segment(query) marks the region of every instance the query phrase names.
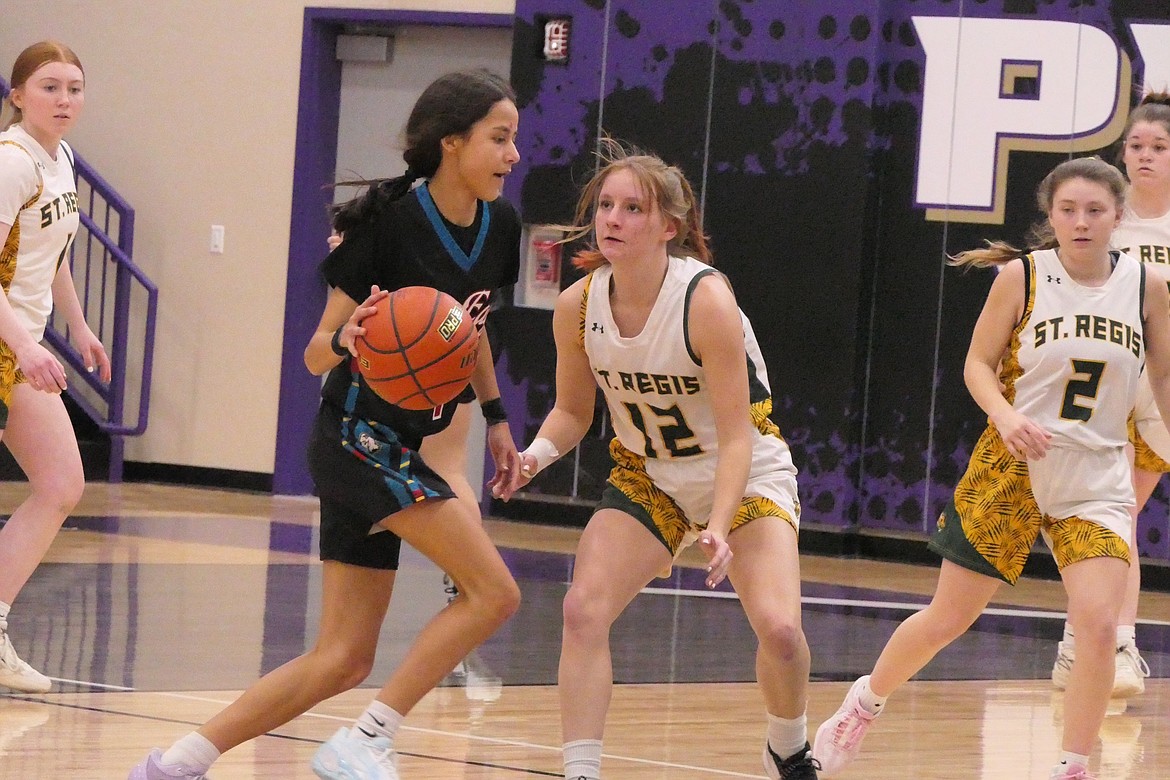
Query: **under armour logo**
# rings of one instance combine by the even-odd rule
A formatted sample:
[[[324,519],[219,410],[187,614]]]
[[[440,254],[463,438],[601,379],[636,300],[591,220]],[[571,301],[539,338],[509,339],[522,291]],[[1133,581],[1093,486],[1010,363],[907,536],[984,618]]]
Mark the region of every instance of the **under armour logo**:
[[[1056,282],[1054,283],[1060,284],[1062,280],[1061,281],[1061,277],[1054,276],[1049,274],[1047,277],[1047,281],[1050,283]]]
[[[604,332],[604,327],[597,322],[593,322],[591,330],[594,332]]]

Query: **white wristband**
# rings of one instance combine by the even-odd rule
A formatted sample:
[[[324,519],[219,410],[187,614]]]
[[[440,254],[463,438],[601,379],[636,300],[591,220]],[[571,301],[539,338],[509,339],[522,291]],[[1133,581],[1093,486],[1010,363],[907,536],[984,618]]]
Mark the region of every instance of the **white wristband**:
[[[535,471],[530,471],[527,466],[522,466],[522,473],[527,477],[531,478],[554,462],[560,455],[554,444],[549,439],[541,437],[534,440],[521,454],[530,456],[537,461]]]

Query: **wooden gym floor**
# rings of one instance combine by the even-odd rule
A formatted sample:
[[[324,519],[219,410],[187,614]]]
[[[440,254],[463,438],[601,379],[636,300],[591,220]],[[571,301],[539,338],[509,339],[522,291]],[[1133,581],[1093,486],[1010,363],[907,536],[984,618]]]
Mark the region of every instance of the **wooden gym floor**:
[[[14,607],[9,631],[25,659],[57,680],[52,693],[33,696],[0,693],[0,779],[122,778],[151,746],[163,747],[200,724],[262,674],[307,649],[316,633],[319,593],[315,501],[141,484],[92,487]],[[607,777],[637,780],[761,777],[762,701],[752,682],[754,640],[733,593],[704,593],[698,571],[682,566],[637,599],[613,631],[615,692],[605,743]],[[1056,582],[1027,581],[1001,591],[993,609],[896,696],[867,739],[866,751],[844,778],[957,780],[1045,778],[1057,751],[1063,700],[1047,680],[1062,622],[1063,594]],[[577,531],[488,521],[523,591],[521,612],[409,716],[399,741],[404,780],[559,777],[559,726],[555,685],[561,607]],[[932,593],[937,568],[805,555],[802,560],[805,629],[813,652],[809,710],[810,732],[831,713],[855,677],[868,671],[895,625]],[[308,762],[319,743],[360,713],[423,622],[445,603],[441,572],[408,550],[383,634],[377,665],[366,686],[337,697],[275,732],[226,754],[210,774],[214,778],[312,778]],[[1170,594],[1144,594],[1138,641],[1153,673],[1146,692],[1108,716],[1092,764],[1102,780],[1170,777]],[[9,513],[23,495],[22,484],[2,484],[0,513]]]

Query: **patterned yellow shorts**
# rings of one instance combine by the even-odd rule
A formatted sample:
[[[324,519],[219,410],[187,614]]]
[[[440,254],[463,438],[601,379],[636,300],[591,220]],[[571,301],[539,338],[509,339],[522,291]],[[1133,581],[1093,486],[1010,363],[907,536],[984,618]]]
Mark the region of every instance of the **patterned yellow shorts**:
[[[1138,430],[1134,416],[1131,414],[1128,420],[1129,439],[1134,448],[1135,457],[1134,466],[1138,469],[1154,473],[1165,473],[1170,472],[1170,463],[1162,459],[1142,437]]]
[[[16,357],[14,353],[5,342],[0,341],[0,431],[7,428],[10,406],[14,388],[18,384],[26,381],[25,377],[18,367]]]
[[[669,494],[657,487],[645,469],[645,458],[629,451],[615,439],[611,444],[610,453],[614,460],[606,488],[597,508],[614,508],[631,515],[645,526],[660,540],[674,558],[705,528],[689,519]],[[759,496],[745,496],[731,524],[731,531],[759,517],[780,517],[798,531],[797,524],[790,513],[771,499]]]
[[[993,426],[989,426],[977,443],[966,472],[957,486],[953,497],[939,518],[937,530],[930,542],[931,549],[964,568],[1013,584],[1017,581],[1038,535],[1043,532],[1059,568],[1094,557],[1112,557],[1130,561],[1129,544],[1120,535],[1097,522],[1077,517],[1054,518],[1041,513],[1032,492],[1027,465],[1010,455]]]

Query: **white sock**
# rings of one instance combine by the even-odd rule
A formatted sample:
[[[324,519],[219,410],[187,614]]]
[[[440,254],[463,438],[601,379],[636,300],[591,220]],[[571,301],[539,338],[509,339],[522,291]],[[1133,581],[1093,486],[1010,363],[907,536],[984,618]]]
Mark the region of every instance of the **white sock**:
[[[1066,621],[1064,625],[1062,641],[1064,643],[1066,650],[1072,651],[1075,646],[1075,639],[1073,629],[1070,623]]]
[[[1116,635],[1117,644],[1119,648],[1125,648],[1136,645],[1136,626],[1124,626],[1118,625]]]
[[[222,753],[208,740],[197,732],[192,732],[174,743],[163,755],[161,761],[162,765],[177,766],[202,774],[206,773]]]
[[[807,715],[803,714],[797,719],[787,719],[767,713],[767,741],[771,749],[784,760],[802,751],[808,741],[807,720]]]
[[[6,631],[7,627],[7,617],[10,611],[11,607],[7,602],[0,601],[0,632]]]
[[[1077,754],[1069,751],[1062,751],[1059,766],[1064,767],[1064,766],[1077,765],[1084,767],[1088,767],[1089,759],[1088,755]]]
[[[565,743],[562,748],[564,763],[565,778],[569,780],[576,780],[583,777],[589,780],[599,780],[602,746],[601,740],[591,740],[585,739]]]
[[[870,678],[868,675],[862,678],[864,681],[858,692],[859,702],[863,709],[874,715],[880,714],[881,710],[886,702],[888,697],[877,696],[870,687]]]
[[[391,745],[393,745],[400,725],[405,717],[392,708],[378,700],[374,700],[357,720],[351,732],[355,738],[368,740],[380,737],[384,737],[390,740]]]

